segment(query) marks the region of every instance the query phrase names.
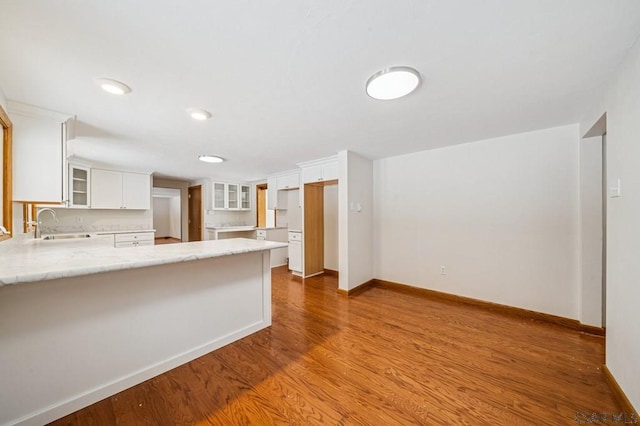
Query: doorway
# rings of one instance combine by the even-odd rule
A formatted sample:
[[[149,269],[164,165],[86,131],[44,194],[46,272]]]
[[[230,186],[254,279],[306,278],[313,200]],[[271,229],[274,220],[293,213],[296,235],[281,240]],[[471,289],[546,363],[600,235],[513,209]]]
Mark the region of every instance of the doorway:
[[[202,241],[202,185],[188,187],[188,229],[189,241]]]
[[[607,227],[607,201],[609,196],[607,183],[606,158],[607,147],[606,142],[606,114],[604,114],[585,135],[580,142],[580,197],[581,247],[581,311],[580,320],[583,324],[604,329],[606,325]]]
[[[338,180],[304,184],[304,228],[303,232],[304,248],[304,278],[324,273],[329,273],[337,275],[338,267]]]
[[[181,189],[173,188],[154,187],[152,192],[153,208],[153,225],[156,230],[155,239],[156,244],[177,243],[181,242],[182,238],[181,221],[182,221],[181,206]]]
[[[275,210],[268,208],[268,184],[258,184],[256,187],[256,200],[257,228],[275,228],[276,224],[275,214]]]

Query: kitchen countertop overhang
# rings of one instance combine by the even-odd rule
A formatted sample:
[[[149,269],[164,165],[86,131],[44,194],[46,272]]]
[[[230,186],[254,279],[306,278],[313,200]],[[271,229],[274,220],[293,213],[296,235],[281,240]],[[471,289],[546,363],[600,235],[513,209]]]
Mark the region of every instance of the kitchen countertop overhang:
[[[288,246],[286,243],[241,238],[125,248],[114,248],[111,235],[102,235],[92,234],[91,238],[46,241],[30,238],[15,238],[0,244],[0,257],[2,264],[0,271],[0,286],[92,274],[96,273],[174,263],[275,249]]]

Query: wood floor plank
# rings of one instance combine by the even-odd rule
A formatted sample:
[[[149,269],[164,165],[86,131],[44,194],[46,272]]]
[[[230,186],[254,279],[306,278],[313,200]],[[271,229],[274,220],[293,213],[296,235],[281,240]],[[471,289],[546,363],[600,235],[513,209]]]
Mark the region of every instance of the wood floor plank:
[[[464,425],[575,424],[575,413],[621,412],[599,369],[604,361],[604,338],[585,334],[556,325],[529,320],[446,300],[437,300],[374,286],[354,297],[337,295],[337,277],[319,276],[297,282],[284,268],[276,268],[272,273],[273,321],[272,326],[57,421],[53,425],[129,425],[152,424],[243,425],[247,424],[362,425],[456,424]]]

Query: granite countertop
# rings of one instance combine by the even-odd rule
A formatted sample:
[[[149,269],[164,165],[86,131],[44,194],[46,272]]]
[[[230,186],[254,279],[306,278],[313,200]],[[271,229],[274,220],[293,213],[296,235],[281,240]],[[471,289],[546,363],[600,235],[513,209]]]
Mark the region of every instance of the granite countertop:
[[[113,248],[113,236],[92,234],[91,238],[44,241],[32,238],[13,238],[0,244],[0,286],[92,274],[96,273],[143,267],[268,250],[288,246],[284,243],[241,238],[160,245],[125,248]]]

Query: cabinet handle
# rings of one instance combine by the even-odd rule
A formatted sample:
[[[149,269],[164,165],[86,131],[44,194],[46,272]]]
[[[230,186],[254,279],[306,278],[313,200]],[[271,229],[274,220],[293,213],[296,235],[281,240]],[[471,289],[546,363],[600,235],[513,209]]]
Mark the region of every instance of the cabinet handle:
[[[321,181],[324,179],[321,177],[320,177],[316,180]]]

